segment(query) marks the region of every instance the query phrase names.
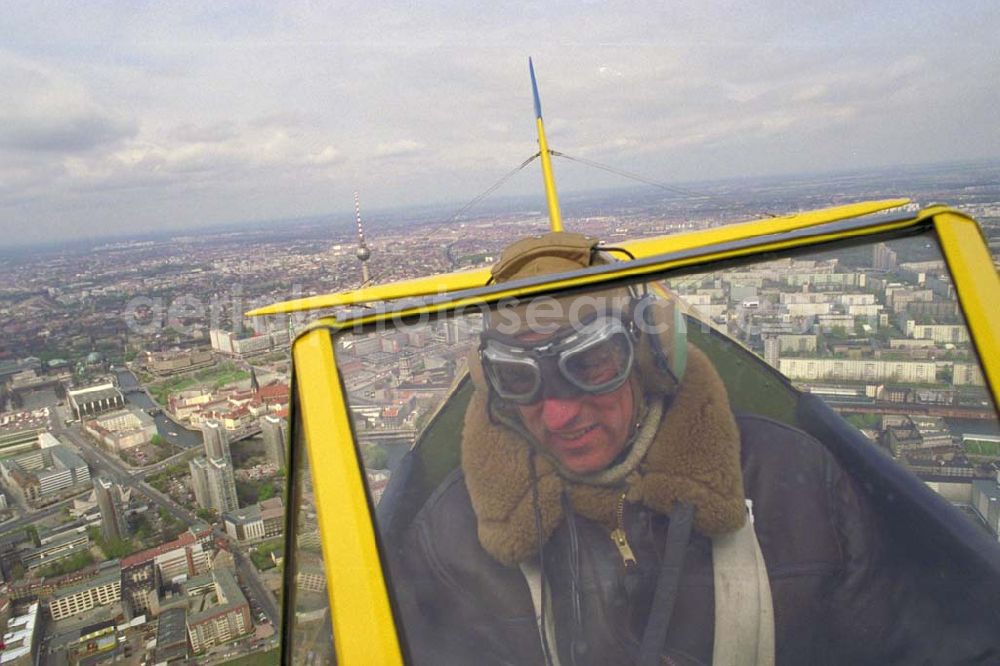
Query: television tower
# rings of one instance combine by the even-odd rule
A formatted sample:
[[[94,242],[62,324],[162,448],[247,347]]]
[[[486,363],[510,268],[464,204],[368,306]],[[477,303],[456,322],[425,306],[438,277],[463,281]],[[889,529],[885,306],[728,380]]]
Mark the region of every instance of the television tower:
[[[365,242],[364,232],[361,218],[359,193],[355,190],[354,195],[357,228],[358,244],[356,255],[361,264],[362,274],[362,287],[367,286],[370,280],[369,270],[366,262],[370,259],[371,253]]]

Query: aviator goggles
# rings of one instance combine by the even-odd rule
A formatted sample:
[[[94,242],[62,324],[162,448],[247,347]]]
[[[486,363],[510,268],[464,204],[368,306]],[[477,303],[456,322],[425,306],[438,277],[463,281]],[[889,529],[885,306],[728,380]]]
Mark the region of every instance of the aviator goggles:
[[[600,315],[588,323],[539,342],[533,342],[487,330],[483,335],[480,356],[486,377],[491,387],[501,399],[523,405],[535,403],[544,396],[567,397],[581,393],[601,394],[613,391],[623,385],[630,375],[634,361],[634,333],[618,316]]]

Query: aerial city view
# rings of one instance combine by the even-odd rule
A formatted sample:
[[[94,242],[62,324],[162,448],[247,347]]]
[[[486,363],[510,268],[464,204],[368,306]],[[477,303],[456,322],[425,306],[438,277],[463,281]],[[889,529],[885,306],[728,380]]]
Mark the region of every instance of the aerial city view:
[[[280,593],[290,340],[304,323],[293,317],[244,318],[254,304],[360,286],[365,272],[384,282],[463,267],[489,265],[507,242],[545,227],[537,210],[485,215],[458,223],[428,221],[404,227],[389,220],[368,226],[361,241],[353,225],[317,220],[274,229],[235,229],[33,251],[4,259],[0,273],[3,318],[0,485],[0,558],[7,623],[27,622],[42,663],[77,663],[93,652],[136,663],[194,657],[207,662],[273,646]],[[684,275],[666,281],[696,317],[744,344],[801,387],[824,397],[880,447],[997,534],[997,515],[977,513],[977,498],[999,496],[1000,430],[943,261],[932,240],[920,237],[708,273]],[[340,362],[376,502],[398,460],[459,375],[480,322],[460,318],[394,332],[352,335],[340,346]],[[627,190],[568,205],[567,220],[575,228],[608,240],[742,222],[739,203],[721,191],[692,215],[678,198]],[[1000,252],[1000,186],[979,185],[948,191],[944,182],[996,182],[997,165],[942,167],[914,175],[907,193],[915,200],[950,199],[979,219],[997,257]],[[743,183],[756,205],[783,212],[816,205],[813,182],[785,186],[773,195],[769,183]],[[840,186],[834,202],[882,196],[875,173]],[[299,576],[300,589],[321,601],[326,582],[317,563],[315,576]],[[368,249],[366,262],[358,259],[359,241]]]
[[[255,316],[246,313],[272,303],[494,265],[511,242],[550,231],[545,192],[538,178],[526,62],[534,52],[551,132],[554,160],[565,229],[615,243],[719,228],[870,200],[906,199],[882,217],[942,203],[978,221],[996,269],[1000,264],[1000,137],[995,123],[997,66],[993,51],[1000,11],[984,2],[946,16],[930,3],[917,3],[902,25],[883,8],[866,18],[772,8],[734,18],[725,9],[617,11],[611,8],[466,11],[390,4],[384,11],[336,12],[313,8],[87,8],[75,16],[56,4],[14,10],[0,33],[0,83],[13,94],[0,105],[0,666],[223,664],[262,666],[279,663],[283,596],[294,586],[295,663],[332,664],[328,580],[310,477],[299,498],[288,492],[297,465],[291,346],[318,316],[345,314],[346,308]],[[1000,540],[1000,426],[991,391],[938,239],[930,231],[782,256],[758,256],[714,270],[681,270],[658,276],[655,283],[680,304],[689,325],[751,352],[803,394],[820,397],[875,449],[956,508],[978,533]],[[376,507],[403,458],[465,380],[485,323],[479,313],[342,333],[332,344],[369,495]],[[934,38],[942,29],[969,35],[954,51],[900,56],[891,45]],[[298,524],[292,573],[286,576],[285,526]],[[551,43],[550,24],[563,26],[567,41]]]

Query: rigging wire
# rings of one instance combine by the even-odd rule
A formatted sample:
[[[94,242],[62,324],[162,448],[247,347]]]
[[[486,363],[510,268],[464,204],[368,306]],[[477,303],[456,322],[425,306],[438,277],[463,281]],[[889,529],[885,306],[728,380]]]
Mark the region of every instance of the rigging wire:
[[[624,170],[587,159],[571,156],[559,151],[549,150],[552,155],[583,164],[619,175],[623,177],[650,185],[673,193],[691,197],[708,197],[708,195],[679,187],[664,184]]]
[[[620,169],[591,160],[572,156],[555,150],[549,150],[550,154],[562,158],[606,171],[639,182],[646,184],[677,194],[694,198],[711,198],[710,195],[692,190],[666,184]],[[777,217],[777,215],[764,210],[761,215],[769,217]]]
[[[530,164],[531,162],[540,157],[541,153],[537,152],[523,162],[517,167],[509,172],[483,192],[466,204],[447,220],[447,224],[456,221],[460,216],[499,188],[520,171]]]

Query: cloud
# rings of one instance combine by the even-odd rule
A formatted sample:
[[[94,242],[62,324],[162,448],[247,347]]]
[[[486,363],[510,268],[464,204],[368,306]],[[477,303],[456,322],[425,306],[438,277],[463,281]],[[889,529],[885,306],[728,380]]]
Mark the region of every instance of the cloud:
[[[53,114],[44,117],[0,114],[0,148],[18,150],[57,153],[71,153],[90,150],[102,146],[115,143],[135,134],[136,126],[127,120],[107,116],[93,111],[76,111],[65,114]]]
[[[218,143],[233,139],[237,134],[237,127],[230,121],[221,121],[205,125],[198,125],[191,123],[184,123],[174,128],[170,133],[170,138],[186,143]]]
[[[373,152],[373,156],[381,158],[409,156],[418,154],[425,148],[424,144],[410,139],[403,139],[397,141],[377,144]]]
[[[51,154],[84,152],[115,144],[136,134],[137,126],[134,120],[126,115],[108,108],[97,101],[84,84],[42,65],[0,53],[0,89],[7,91],[6,98],[0,106],[0,149]]]
[[[664,180],[824,169],[937,159],[962,159],[1000,154],[994,111],[1000,104],[1000,62],[994,56],[1000,5],[974,0],[956,9],[916,0],[905,11],[848,0],[833,10],[817,0],[749,7],[735,3],[618,3],[534,3],[523,7],[454,3],[349,2],[335,10],[320,4],[265,3],[224,6],[175,3],[152,5],[28,3],[6,12],[0,34],[0,233],[27,227],[46,235],[117,224],[126,230],[351,210],[353,189],[361,188],[370,206],[469,200],[537,150],[526,61],[533,55],[551,148]],[[560,163],[560,190],[585,189],[605,176]],[[532,165],[500,193],[538,192]],[[963,34],[946,49],[905,49],[903,45],[932,43],[941,34]]]

